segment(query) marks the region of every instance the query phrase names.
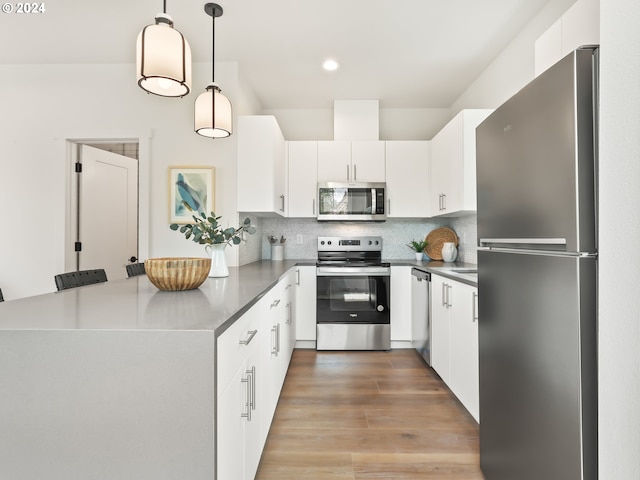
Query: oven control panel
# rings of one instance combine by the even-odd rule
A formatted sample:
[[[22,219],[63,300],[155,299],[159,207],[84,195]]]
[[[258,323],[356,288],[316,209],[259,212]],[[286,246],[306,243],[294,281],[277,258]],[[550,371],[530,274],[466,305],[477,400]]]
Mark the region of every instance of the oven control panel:
[[[361,237],[318,237],[318,251],[382,251],[382,237],[378,236],[363,236]]]

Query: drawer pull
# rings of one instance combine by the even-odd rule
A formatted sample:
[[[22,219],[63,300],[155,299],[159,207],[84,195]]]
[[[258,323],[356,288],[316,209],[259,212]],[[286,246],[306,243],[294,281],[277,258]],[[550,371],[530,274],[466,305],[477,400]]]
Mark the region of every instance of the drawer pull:
[[[247,345],[250,343],[257,333],[257,330],[252,330],[248,331],[248,336],[245,340],[241,340],[240,339],[239,344],[243,345]]]

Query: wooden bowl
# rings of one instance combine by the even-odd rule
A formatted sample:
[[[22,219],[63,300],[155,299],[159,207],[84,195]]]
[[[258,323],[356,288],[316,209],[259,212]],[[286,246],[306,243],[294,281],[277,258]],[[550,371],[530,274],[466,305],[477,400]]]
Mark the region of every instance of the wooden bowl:
[[[206,279],[210,270],[211,262],[211,258],[181,257],[168,257],[164,258],[150,258],[145,261],[145,266],[146,274],[150,281],[159,289],[165,291],[175,291],[190,290],[198,288]]]

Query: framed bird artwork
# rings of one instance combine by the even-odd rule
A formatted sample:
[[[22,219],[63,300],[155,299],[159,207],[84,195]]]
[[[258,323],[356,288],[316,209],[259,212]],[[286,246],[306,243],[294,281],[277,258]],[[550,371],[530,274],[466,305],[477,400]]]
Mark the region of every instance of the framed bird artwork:
[[[215,210],[215,167],[170,166],[169,171],[169,223],[183,224],[192,222],[194,214],[204,213],[208,215]]]

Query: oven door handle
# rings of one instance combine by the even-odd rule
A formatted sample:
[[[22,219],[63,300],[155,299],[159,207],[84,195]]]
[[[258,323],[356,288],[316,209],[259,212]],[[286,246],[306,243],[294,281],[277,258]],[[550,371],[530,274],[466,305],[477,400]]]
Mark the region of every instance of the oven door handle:
[[[331,277],[340,276],[346,277],[365,276],[390,276],[390,267],[364,267],[366,268],[358,267],[317,267],[317,276],[333,276]]]

